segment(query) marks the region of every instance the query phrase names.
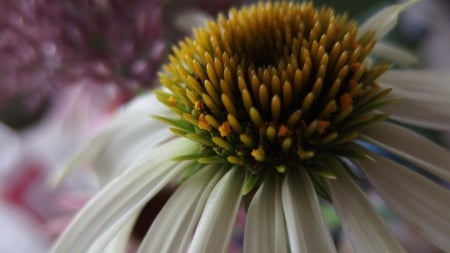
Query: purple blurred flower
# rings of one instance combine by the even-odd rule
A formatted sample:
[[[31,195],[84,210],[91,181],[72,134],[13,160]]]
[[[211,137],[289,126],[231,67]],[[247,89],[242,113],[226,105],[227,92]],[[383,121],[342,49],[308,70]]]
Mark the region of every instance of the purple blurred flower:
[[[113,84],[119,87],[124,97],[131,97],[141,89],[150,87],[153,83],[160,65],[167,51],[167,47],[186,33],[184,29],[205,16],[226,8],[231,4],[240,1],[232,0],[224,0],[212,2],[204,0],[192,1],[137,0],[133,1],[119,0],[82,0],[78,1],[34,0],[6,0],[0,2],[0,115],[4,106],[17,100],[31,110],[41,105],[43,100],[60,87],[71,84],[80,79],[86,80],[93,84]]]

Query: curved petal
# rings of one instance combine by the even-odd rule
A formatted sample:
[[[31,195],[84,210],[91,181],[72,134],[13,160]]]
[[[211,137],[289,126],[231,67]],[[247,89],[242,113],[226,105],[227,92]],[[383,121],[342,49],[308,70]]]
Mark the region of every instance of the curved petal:
[[[443,130],[447,131],[450,130],[450,110],[448,110],[448,102],[442,103],[442,102],[429,99],[426,101],[422,101],[409,98],[403,97],[381,108],[380,111],[386,112],[391,114],[390,118],[409,124],[437,130]]]
[[[449,96],[450,98],[450,74],[442,72],[432,71],[425,71],[391,70],[381,76],[378,80],[381,85],[386,87],[393,88],[392,94],[407,98],[416,100],[423,103],[436,102],[450,106]]]
[[[50,176],[48,180],[49,185],[54,187],[60,183],[67,175],[75,169],[79,167],[84,163],[89,160],[97,156],[101,149],[102,149],[111,137],[112,139],[116,131],[113,129],[108,129],[97,135],[84,147],[61,166],[53,172]]]
[[[339,217],[342,222],[343,227],[355,252],[375,253],[384,252],[388,252],[397,253],[405,251],[393,236],[362,191],[351,178],[343,167],[336,162],[334,168],[338,178],[335,180],[328,180],[329,185],[334,206]]]
[[[188,252],[192,253],[209,252],[227,252],[231,236],[231,232],[234,225],[239,205],[241,199],[240,194],[245,177],[240,168],[233,168],[229,171],[228,171],[216,185],[208,198],[205,208],[202,214],[190,246]]]
[[[123,172],[123,168],[129,167],[132,163],[140,160],[144,158],[147,150],[157,146],[168,139],[173,136],[169,131],[168,127],[160,122],[148,117],[142,117],[134,120],[132,124],[125,126],[109,138],[108,142],[103,144],[103,147],[99,150],[97,154],[93,159],[93,166],[101,184],[104,185],[118,175]]]
[[[381,122],[376,124],[370,125],[360,131],[364,134],[363,139],[375,144],[389,151],[422,167],[431,173],[449,182],[450,182],[450,152],[446,149],[439,146],[414,132],[403,127],[385,122]]]
[[[178,14],[173,16],[175,16],[174,22],[176,27],[186,33],[191,33],[193,29],[197,27],[202,26],[209,20],[210,20],[214,19],[206,13],[199,10],[183,10],[182,12],[176,13]]]
[[[115,124],[119,124],[123,123],[128,124],[137,117],[148,117],[156,113],[164,115],[171,111],[158,100],[156,94],[151,91],[146,93],[145,93],[134,98],[129,102],[117,113],[115,118],[113,122]]]
[[[446,106],[450,106],[449,96],[446,96],[445,93],[437,94],[433,94],[429,92],[425,92],[409,90],[406,90],[394,87],[390,93],[390,96],[394,96],[399,98],[402,99],[407,99],[413,101],[418,105],[420,106],[427,105],[431,105],[435,106],[437,105]],[[388,86],[383,84],[381,86],[390,88],[392,88]]]
[[[410,0],[404,3],[393,5],[383,9],[375,14],[361,25],[358,33],[358,37],[360,37],[366,33],[370,31],[374,31],[377,39],[382,38],[386,34],[394,27],[395,27],[398,21],[398,17],[400,13],[409,7],[418,0]]]
[[[448,98],[450,95],[450,74],[448,73],[435,71],[417,70],[390,70],[381,76],[378,80],[380,83],[388,85],[395,88],[399,88],[412,91],[421,92],[425,94],[442,95],[446,96]]]
[[[207,198],[215,185],[224,174],[224,170],[218,169],[216,165],[210,165],[203,168],[180,186],[164,206],[156,218],[141,244],[138,252],[142,253],[146,252],[173,253],[179,252],[182,253],[186,252],[186,246],[188,241],[191,237],[206,202]]]
[[[178,139],[150,151],[146,161],[134,168],[128,170],[102,189],[77,215],[66,230],[55,244],[51,252],[56,253],[85,252],[97,239],[110,230],[118,231],[123,225],[128,220],[135,215],[135,210],[140,208],[151,198],[180,173],[185,167],[186,163],[179,163],[169,160],[173,153],[179,153],[184,154],[188,151],[195,150],[195,144],[184,139]]]
[[[412,65],[416,65],[419,61],[417,57],[411,53],[401,48],[386,43],[380,42],[378,42],[373,49],[371,53],[375,55],[384,59],[386,59],[394,63],[397,63],[404,66]]]
[[[450,252],[450,242],[449,238],[450,232],[450,191],[438,185],[434,182],[415,172],[383,157],[376,154],[370,154],[377,162],[363,161],[359,161],[361,168],[368,178],[379,194],[394,211],[403,219],[415,228],[417,232],[426,238],[431,242],[446,252]]]
[[[269,177],[259,188],[252,200],[250,204],[246,218],[244,240],[244,253],[263,253],[284,252],[288,252],[288,242],[286,232],[286,226],[283,214],[283,209],[281,197],[281,185],[280,180],[274,177]]]
[[[110,124],[100,132],[69,160],[49,178],[50,185],[56,185],[68,174],[73,170],[90,160],[94,160],[95,168],[101,184],[105,184],[115,176],[122,169],[129,166],[130,158],[116,155],[125,151],[133,152],[135,154],[141,150],[144,146],[146,150],[159,144],[170,136],[167,126],[149,117],[150,114],[166,114],[169,110],[160,103],[153,92],[141,95],[135,98],[118,111]],[[117,163],[118,157],[122,158],[124,162]],[[145,144],[152,145],[146,147]],[[130,146],[134,147],[131,151]]]
[[[114,230],[109,230],[98,239],[96,240],[94,244],[87,253],[96,253],[100,252],[105,253],[126,253],[127,248],[129,243],[131,233],[134,226],[137,218],[141,209],[137,209],[129,220],[127,220],[125,225],[117,232]]]
[[[107,131],[113,131],[113,135],[110,135],[108,141],[104,143],[93,160],[94,168],[101,184],[105,184],[123,171],[123,168],[129,167],[133,161],[137,161],[143,158],[146,150],[157,146],[163,142],[168,140],[172,135],[166,125],[157,120],[150,118],[151,114],[165,115],[170,110],[159,102],[155,94],[152,92],[134,98],[131,102],[125,105],[121,111],[120,110]]]
[[[306,171],[302,167],[298,173],[292,171],[284,178],[282,189],[282,196],[283,206],[287,227],[290,248],[292,253],[336,252],[328,227],[326,225],[321,212],[319,202],[313,185]]]

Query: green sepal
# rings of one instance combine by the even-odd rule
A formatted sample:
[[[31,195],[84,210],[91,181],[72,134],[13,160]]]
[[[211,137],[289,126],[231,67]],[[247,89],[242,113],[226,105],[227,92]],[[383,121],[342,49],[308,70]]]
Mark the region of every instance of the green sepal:
[[[374,90],[369,91],[364,95],[357,101],[355,102],[354,107],[355,108],[361,107],[367,105],[365,104],[371,103],[375,101],[379,100],[383,98],[391,92],[392,90],[391,88],[388,88],[380,90],[376,91],[372,91]]]
[[[256,185],[260,182],[262,173],[253,174],[247,172],[246,175],[245,181],[243,186],[241,192],[242,195],[246,195],[252,191]]]
[[[194,133],[189,133],[185,135],[185,137],[195,142],[209,146],[215,146],[215,145],[210,139],[210,138],[202,136],[202,135]]]
[[[332,201],[331,199],[330,192],[327,185],[325,181],[325,178],[321,176],[316,173],[309,167],[307,170],[311,180],[314,186],[315,190],[318,195],[324,199],[325,199],[330,202]]]
[[[388,98],[390,99],[376,100],[369,102],[366,104],[356,108],[352,114],[357,115],[363,114],[385,106],[393,103],[399,100],[399,98]]]
[[[176,161],[195,160],[198,160],[200,158],[204,158],[206,155],[202,153],[195,153],[197,154],[192,154],[177,156],[172,159]]]
[[[369,151],[363,147],[353,142],[350,142],[344,146],[340,146],[334,149],[330,149],[326,150],[327,153],[338,156],[352,159],[367,160],[372,160],[374,159],[369,156]]]
[[[226,158],[221,157],[217,156],[218,155],[206,157],[203,155],[204,156],[199,158],[198,157],[197,162],[201,164],[223,163],[227,163],[227,162]]]
[[[360,128],[369,124],[371,124],[382,121],[387,119],[390,115],[385,113],[381,113],[383,114],[371,114],[373,115],[368,114],[357,117],[354,119],[346,121],[346,123],[341,126],[338,127],[343,130],[348,131]]]
[[[183,130],[187,132],[194,132],[193,126],[182,119],[176,119],[160,116],[154,115],[156,116],[151,116],[157,120]]]
[[[319,164],[314,168],[314,172],[323,177],[329,179],[336,179],[337,177],[335,173],[331,167],[324,164]]]
[[[184,171],[181,177],[181,178],[178,183],[182,183],[188,179],[193,175],[200,170],[206,165],[202,164],[201,164],[194,162],[193,163],[185,167]]]
[[[176,114],[180,115],[184,112],[188,112],[190,111],[190,107],[186,105],[185,100],[186,102],[186,99],[182,98],[182,102],[179,97],[175,106],[173,103],[169,102],[170,97],[173,97],[177,95],[173,95],[175,94],[164,92],[166,91],[156,90],[155,93],[157,98],[161,103],[165,105]],[[182,94],[180,95],[183,97]]]
[[[186,136],[184,135],[191,133],[189,132],[185,132],[187,131],[178,128],[172,127],[170,127],[169,130],[174,134],[180,136]]]

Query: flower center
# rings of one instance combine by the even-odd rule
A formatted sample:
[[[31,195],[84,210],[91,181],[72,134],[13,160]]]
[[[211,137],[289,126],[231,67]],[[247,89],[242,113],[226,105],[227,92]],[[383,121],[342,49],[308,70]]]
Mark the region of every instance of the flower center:
[[[375,44],[374,34],[357,35],[358,29],[357,24],[345,15],[336,15],[332,9],[326,8],[317,9],[310,3],[299,4],[282,2],[278,3],[261,3],[230,11],[227,17],[221,15],[216,22],[208,22],[205,27],[195,30],[193,38],[189,38],[178,45],[161,75],[161,81],[168,91],[158,92],[159,99],[179,115],[179,119],[159,118],[175,126],[172,131],[202,144],[201,153],[191,156],[201,163],[222,162],[242,166],[253,174],[272,168],[282,173],[291,167],[315,163],[321,155],[340,152],[357,136],[357,128],[383,118],[372,111],[383,104],[382,98],[390,91],[382,89],[373,81],[390,67],[385,63],[370,67],[364,61]]]

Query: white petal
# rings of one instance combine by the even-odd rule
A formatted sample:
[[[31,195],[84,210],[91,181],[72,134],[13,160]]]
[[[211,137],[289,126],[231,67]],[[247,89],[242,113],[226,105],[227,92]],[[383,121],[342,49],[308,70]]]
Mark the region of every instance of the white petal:
[[[181,12],[177,14],[179,15],[175,15],[175,19],[174,21],[177,28],[187,33],[191,33],[193,28],[194,28],[205,25],[205,24],[208,20],[212,20],[212,17],[207,14],[207,13],[197,10],[184,10]]]
[[[101,184],[105,184],[123,171],[123,168],[130,166],[132,161],[137,161],[143,158],[146,150],[157,146],[161,143],[166,141],[172,136],[167,125],[150,117],[150,115],[167,115],[169,109],[160,103],[157,99],[154,93],[148,93],[135,98],[122,109],[111,124],[106,130],[113,129],[114,133],[102,147],[93,160],[94,169],[98,176]]]
[[[307,173],[304,169],[300,169],[299,174],[295,172],[291,172],[285,177],[282,188],[283,206],[287,227],[290,248],[292,253],[336,252],[329,230],[322,216],[318,199],[312,183]]]
[[[138,161],[144,158],[147,150],[157,146],[168,139],[173,136],[170,132],[167,126],[156,120],[149,117],[143,117],[135,120],[115,133],[103,146],[93,160],[93,166],[101,184],[105,184],[121,173],[134,162]]]
[[[422,106],[422,104],[432,105],[434,106],[438,105],[447,107],[450,106],[449,96],[446,96],[444,93],[438,94],[439,93],[433,94],[430,92],[425,92],[409,90],[405,90],[400,88],[391,87],[387,86],[389,85],[381,84],[381,86],[391,88],[393,88],[389,95],[394,96],[398,98],[405,99],[413,101],[419,105]]]
[[[360,37],[366,33],[366,32],[373,31],[376,33],[376,38],[380,39],[386,34],[394,27],[395,27],[398,21],[398,17],[400,13],[409,7],[418,0],[410,0],[401,4],[393,5],[383,9],[374,15],[366,21],[361,25],[358,33],[358,37]]]
[[[114,238],[108,244],[105,253],[126,253],[130,242],[130,238],[132,230],[134,227],[136,220],[138,217],[138,213],[131,219],[130,219]],[[100,252],[98,251],[93,251],[93,253]]]
[[[59,168],[54,171],[50,176],[48,181],[50,185],[54,187],[58,184],[71,172],[75,169],[78,168],[87,161],[97,156],[101,149],[102,149],[111,137],[112,139],[116,131],[113,129],[109,129],[104,131],[96,136],[85,146],[77,153],[66,162]]]
[[[450,191],[440,186],[423,176],[381,156],[374,154],[370,154],[377,162],[364,161],[360,161],[361,168],[377,191],[390,207],[403,219],[411,225],[419,233],[446,252],[450,252],[450,241],[449,237],[450,233]]]
[[[266,178],[265,182],[260,187],[251,201],[246,218],[244,240],[244,253],[263,253],[284,252],[288,252],[288,242],[286,232],[286,225],[283,214],[283,207],[281,197],[281,179],[280,179],[275,176]]]
[[[450,130],[450,110],[448,110],[448,105],[439,101],[435,101],[429,100],[425,102],[419,100],[403,97],[394,102],[381,108],[380,107],[380,111],[386,112],[391,114],[390,118],[409,124],[421,127],[433,129],[438,130]]]
[[[395,89],[400,89],[406,91],[421,93],[423,95],[428,95],[440,98],[444,98],[444,101],[448,101],[450,96],[450,74],[445,72],[431,71],[405,70],[390,70],[381,76],[378,80],[379,83],[385,86],[391,87]]]
[[[170,113],[170,110],[158,100],[154,92],[148,92],[136,97],[124,106],[121,110],[117,112],[117,115],[114,120],[113,124],[128,124],[136,118],[143,117],[148,117],[151,115],[158,114],[162,113],[162,115],[166,115],[166,113]]]
[[[143,152],[137,152],[146,144],[153,145],[145,147],[147,149],[153,147],[165,140],[170,136],[167,126],[156,120],[150,118],[150,114],[165,115],[170,111],[158,101],[154,93],[146,93],[146,94],[136,97],[117,112],[112,122],[99,133],[77,153],[50,177],[49,181],[51,185],[56,185],[68,174],[88,161],[94,159],[95,167],[102,185],[113,178],[122,169],[126,166],[130,159],[128,156],[117,155],[127,151],[134,154],[140,154]]]
[[[397,63],[401,65],[407,65],[405,66],[418,64],[418,59],[416,56],[409,52],[396,46],[381,42],[378,42],[373,49],[371,53],[377,56],[395,63]]]
[[[379,79],[381,86],[393,88],[391,95],[401,98],[399,100],[380,109],[381,110],[392,114],[392,118],[406,123],[416,125],[421,127],[430,128],[438,130],[450,130],[450,111],[446,108],[450,108],[450,75],[440,72],[418,71],[389,71]]]
[[[178,139],[149,151],[148,159],[137,167],[126,171],[101,190],[77,215],[66,230],[58,240],[51,252],[55,253],[86,252],[89,247],[104,233],[113,230],[118,231],[125,223],[128,220],[135,215],[135,211],[141,207],[184,169],[185,163],[177,163],[169,159],[174,154],[185,154],[190,151],[195,150],[195,144],[184,139]]]
[[[211,165],[203,168],[197,173],[181,185],[165,205],[156,218],[141,244],[138,252],[142,253],[146,252],[173,253],[179,252],[182,253],[186,252],[186,246],[193,233],[208,196],[217,182],[224,173],[224,170],[218,169],[216,165]]]
[[[239,205],[241,199],[240,195],[244,179],[245,178],[240,168],[233,168],[220,180],[214,188],[208,199],[194,235],[192,242],[188,250],[189,253],[212,252],[217,252],[222,253],[227,252],[231,236],[232,229],[234,225]]]
[[[337,180],[328,180],[333,201],[333,204],[339,217],[342,222],[343,228],[355,252],[373,253],[386,252],[390,252],[394,253],[405,252],[393,236],[362,191],[348,174],[346,170],[340,164],[336,163],[334,167],[337,175]]]
[[[371,125],[361,130],[364,135],[363,138],[389,151],[422,167],[431,173],[441,178],[450,182],[450,152],[412,131],[406,128],[385,122],[375,124]]]
[[[130,239],[131,232],[134,226],[139,214],[142,209],[137,209],[134,214],[119,231],[112,230],[108,230],[105,234],[95,241],[94,245],[89,249],[88,253],[97,253],[101,252],[106,253],[126,253],[126,252]]]

